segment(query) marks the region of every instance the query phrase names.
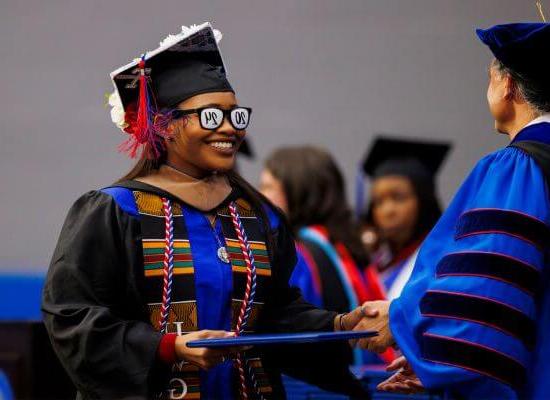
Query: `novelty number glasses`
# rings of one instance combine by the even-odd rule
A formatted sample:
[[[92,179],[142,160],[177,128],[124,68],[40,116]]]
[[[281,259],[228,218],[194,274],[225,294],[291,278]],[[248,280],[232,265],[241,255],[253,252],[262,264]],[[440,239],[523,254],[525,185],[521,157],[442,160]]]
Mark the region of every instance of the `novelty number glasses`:
[[[249,124],[250,116],[253,109],[246,107],[236,107],[229,109],[222,109],[218,107],[203,107],[205,108],[189,109],[183,110],[177,109],[172,112],[172,117],[176,119],[187,115],[198,114],[201,127],[207,130],[217,130],[223,123],[226,117],[235,130],[245,130]]]

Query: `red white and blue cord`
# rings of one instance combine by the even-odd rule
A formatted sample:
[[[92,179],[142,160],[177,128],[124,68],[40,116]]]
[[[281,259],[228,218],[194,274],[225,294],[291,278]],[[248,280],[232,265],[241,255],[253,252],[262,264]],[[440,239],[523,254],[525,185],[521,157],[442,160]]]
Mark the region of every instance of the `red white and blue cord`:
[[[229,209],[235,231],[238,238],[240,247],[247,269],[247,278],[245,292],[238,319],[236,329],[236,335],[238,336],[242,334],[248,322],[251,312],[256,292],[256,269],[253,254],[245,231],[239,214],[235,202],[229,203]],[[243,365],[243,358],[241,354],[237,354],[237,368],[239,373],[241,388],[241,394],[244,399],[248,399],[246,384],[245,373]],[[251,367],[247,361],[248,371],[255,390],[258,395],[263,398],[259,389]]]
[[[165,221],[165,241],[164,262],[163,279],[164,277],[163,288],[163,296],[159,322],[160,332],[164,334],[166,333],[171,303],[171,293],[173,277],[174,260],[173,256],[174,252],[173,218],[172,207],[170,200],[162,198]]]

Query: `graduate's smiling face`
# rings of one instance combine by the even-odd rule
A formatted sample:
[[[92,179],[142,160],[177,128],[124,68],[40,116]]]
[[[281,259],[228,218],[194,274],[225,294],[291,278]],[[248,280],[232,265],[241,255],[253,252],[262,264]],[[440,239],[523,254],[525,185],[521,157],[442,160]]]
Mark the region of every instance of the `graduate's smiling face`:
[[[495,121],[495,129],[501,133],[507,133],[509,123],[514,117],[514,109],[513,105],[514,93],[514,85],[512,79],[509,74],[500,70],[496,61],[493,61],[488,69],[489,81],[487,92],[487,98],[490,111]]]
[[[166,140],[167,156],[167,161],[172,165],[192,176],[202,178],[214,172],[227,172],[233,168],[237,152],[246,134],[246,130],[238,130],[225,118],[220,126],[214,130],[205,129],[201,126],[200,115],[194,113],[172,121],[170,129],[172,139]],[[237,101],[233,92],[215,92],[196,95],[179,104],[177,108],[183,110],[188,110],[209,107],[219,108],[227,111],[237,106]]]

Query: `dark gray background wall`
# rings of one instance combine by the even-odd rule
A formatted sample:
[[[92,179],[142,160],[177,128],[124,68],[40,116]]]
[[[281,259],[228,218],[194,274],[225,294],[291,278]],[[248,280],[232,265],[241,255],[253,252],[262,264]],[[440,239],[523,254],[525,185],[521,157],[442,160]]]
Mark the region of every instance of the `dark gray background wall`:
[[[179,26],[210,21],[225,34],[221,46],[229,72],[241,103],[255,108],[249,135],[260,161],[241,163],[246,177],[256,183],[263,158],[278,145],[313,142],[326,147],[336,156],[351,185],[356,164],[377,132],[455,141],[455,147],[440,176],[440,193],[447,202],[464,176],[481,155],[506,144],[506,138],[494,134],[485,99],[489,53],[475,38],[474,27],[521,20],[539,20],[533,2],[525,0],[302,0],[106,1],[0,0],[0,270],[45,270],[68,207],[83,192],[109,184],[129,168],[132,162],[115,150],[124,137],[110,122],[109,110],[104,107],[104,94],[111,89],[108,73],[148,49],[153,49],[164,36],[181,30]]]

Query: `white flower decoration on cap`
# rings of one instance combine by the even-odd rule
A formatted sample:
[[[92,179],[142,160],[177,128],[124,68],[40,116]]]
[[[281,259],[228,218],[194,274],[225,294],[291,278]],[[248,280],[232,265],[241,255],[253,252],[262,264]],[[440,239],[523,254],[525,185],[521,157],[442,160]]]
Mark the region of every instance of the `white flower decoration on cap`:
[[[117,92],[115,91],[110,94],[108,101],[110,106],[112,107],[110,112],[112,121],[119,129],[124,130],[128,125],[125,120],[125,113],[122,102]]]
[[[181,27],[181,32],[177,34],[170,34],[164,39],[160,42],[160,47],[169,47],[175,44],[186,37],[190,36],[194,33],[199,31],[209,24],[206,22],[199,25],[192,25],[188,27],[184,26]],[[213,29],[214,36],[217,44],[221,41],[222,37],[222,33],[217,29]]]

